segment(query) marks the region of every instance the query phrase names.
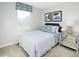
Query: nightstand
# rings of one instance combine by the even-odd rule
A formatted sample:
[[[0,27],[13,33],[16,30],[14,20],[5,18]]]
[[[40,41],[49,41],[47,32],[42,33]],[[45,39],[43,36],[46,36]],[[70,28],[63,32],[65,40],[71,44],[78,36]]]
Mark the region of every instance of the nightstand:
[[[73,32],[72,27],[69,26],[66,31],[62,31],[62,32],[60,36],[60,45],[65,46],[72,49],[76,50],[78,54],[78,47],[79,49],[78,44],[78,35],[77,35]]]

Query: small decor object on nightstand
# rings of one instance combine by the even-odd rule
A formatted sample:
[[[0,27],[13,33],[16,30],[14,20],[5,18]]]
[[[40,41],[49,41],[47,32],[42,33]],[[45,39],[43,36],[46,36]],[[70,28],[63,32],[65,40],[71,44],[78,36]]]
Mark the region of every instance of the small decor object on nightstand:
[[[55,22],[61,22],[62,20],[62,11],[55,11],[57,12],[53,12],[52,15],[52,21]]]
[[[51,13],[45,13],[45,22],[51,22]]]

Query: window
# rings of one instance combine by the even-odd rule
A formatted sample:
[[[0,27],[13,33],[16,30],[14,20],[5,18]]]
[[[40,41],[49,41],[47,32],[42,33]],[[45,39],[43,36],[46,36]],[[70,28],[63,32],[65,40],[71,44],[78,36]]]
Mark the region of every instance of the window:
[[[31,12],[19,10],[17,10],[17,17],[19,21],[24,21],[25,19],[30,20],[31,14]]]
[[[26,11],[18,10],[17,11],[17,18],[27,18],[25,17],[30,16],[31,13]]]
[[[18,30],[19,32],[23,32],[23,31],[31,29],[31,16],[32,10],[32,6],[24,4],[25,3],[16,2],[16,6],[17,16]]]

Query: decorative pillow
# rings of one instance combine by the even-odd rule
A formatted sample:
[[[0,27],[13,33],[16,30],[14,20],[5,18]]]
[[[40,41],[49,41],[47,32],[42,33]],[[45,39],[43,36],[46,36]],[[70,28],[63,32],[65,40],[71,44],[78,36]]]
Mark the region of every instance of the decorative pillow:
[[[51,29],[51,28],[47,26],[45,26],[45,28],[44,32],[52,32],[50,31]]]
[[[44,26],[40,29],[45,32],[52,32],[50,31],[51,29],[51,28],[47,26]]]
[[[45,27],[41,27],[40,31],[41,30],[44,31]]]
[[[45,32],[54,33],[52,32],[58,33],[58,27],[57,26],[53,26],[47,25],[49,26],[44,26],[40,29]]]

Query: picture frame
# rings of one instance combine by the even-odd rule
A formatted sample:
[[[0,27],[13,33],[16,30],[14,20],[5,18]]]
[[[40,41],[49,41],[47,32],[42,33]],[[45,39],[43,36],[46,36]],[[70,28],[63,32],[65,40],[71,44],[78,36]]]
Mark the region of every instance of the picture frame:
[[[50,14],[53,15],[51,17],[53,18],[51,18],[53,22],[61,22],[62,20],[62,11],[56,11]]]
[[[45,22],[51,22],[52,18],[51,20],[51,13],[46,13],[44,14]]]

